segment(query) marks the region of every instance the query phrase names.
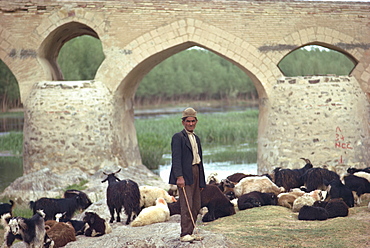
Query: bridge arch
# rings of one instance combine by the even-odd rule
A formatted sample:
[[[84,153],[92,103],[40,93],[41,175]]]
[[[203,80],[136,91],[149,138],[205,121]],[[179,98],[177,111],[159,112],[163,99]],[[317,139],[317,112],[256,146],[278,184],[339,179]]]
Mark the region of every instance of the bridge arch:
[[[253,81],[260,97],[267,97],[266,89],[270,88],[269,82],[274,78],[278,78],[281,74],[279,70],[266,55],[261,55],[256,47],[236,36],[231,34],[226,31],[198,20],[192,19],[184,19],[156,29],[142,35],[131,42],[122,49],[118,49],[110,54],[106,54],[106,58],[103,62],[97,73],[96,80],[106,82],[109,89],[116,94],[126,99],[134,98],[133,97],[139,82],[149,71],[162,61],[171,56],[181,51],[194,46],[199,46],[211,51],[239,66]],[[107,78],[107,71],[110,71],[111,76]],[[117,81],[120,77],[123,81]]]
[[[339,52],[347,56],[355,65],[350,75],[354,76],[362,89],[367,95],[370,101],[370,87],[368,83],[370,79],[370,73],[365,68],[370,68],[370,60],[365,55],[370,49],[370,45],[356,40],[355,38],[350,36],[345,33],[332,28],[317,26],[299,30],[288,35],[279,41],[278,44],[284,44],[288,49],[282,49],[274,52],[276,53],[270,58],[278,64],[290,53],[302,47],[309,45],[319,45]]]
[[[74,38],[84,35],[89,35],[98,39],[100,39],[98,33],[102,33],[101,26],[101,19],[84,11],[83,9],[74,9],[62,8],[62,9],[53,13],[50,17],[46,19],[36,28],[38,35],[42,38],[42,42],[39,46],[38,51],[38,58],[43,68],[46,75],[46,80],[62,80],[64,79],[61,71],[57,63],[57,58],[60,50],[65,43]]]

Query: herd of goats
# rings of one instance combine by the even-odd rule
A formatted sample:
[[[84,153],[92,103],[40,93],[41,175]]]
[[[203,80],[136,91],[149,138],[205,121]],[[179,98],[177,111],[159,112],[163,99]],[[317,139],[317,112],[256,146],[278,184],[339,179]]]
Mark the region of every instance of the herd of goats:
[[[119,170],[113,173],[103,173],[107,176],[101,183],[108,182],[106,194],[106,201],[111,217],[109,222],[102,218],[98,214],[87,209],[92,203],[86,193],[78,190],[68,190],[64,192],[63,198],[42,198],[29,203],[34,215],[30,218],[14,217],[12,213],[14,202],[0,204],[1,223],[4,228],[4,247],[11,247],[15,240],[21,240],[29,247],[41,248],[62,247],[68,243],[76,240],[76,235],[84,235],[90,237],[99,236],[113,232],[109,223],[121,222],[120,214],[123,209],[127,218],[125,224],[134,227],[168,221],[171,215],[180,214],[180,204],[177,200],[177,191],[176,186],[172,186],[168,191],[158,187],[148,186],[140,186],[134,181],[129,179],[121,180],[115,175],[121,171]],[[298,213],[298,220],[324,220],[331,218],[348,216],[349,208],[361,203],[361,196],[370,193],[370,167],[362,169],[348,168],[346,175],[339,175],[335,171],[325,168],[313,167],[309,159],[302,158],[305,162],[304,167],[297,169],[291,169],[275,168],[272,174],[256,175],[249,175],[241,173],[232,174],[225,179],[219,180],[216,174],[211,174],[207,179],[207,187],[201,192],[202,222],[209,222],[219,218],[235,214],[237,210],[243,210],[268,205],[278,205],[289,208]],[[85,210],[82,220],[72,219],[77,210]]]

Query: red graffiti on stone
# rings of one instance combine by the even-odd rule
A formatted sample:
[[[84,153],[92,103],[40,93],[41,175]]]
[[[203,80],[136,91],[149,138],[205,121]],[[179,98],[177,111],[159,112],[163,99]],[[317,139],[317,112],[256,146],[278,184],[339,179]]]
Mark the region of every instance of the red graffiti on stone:
[[[336,148],[347,149],[353,149],[350,142],[345,142],[345,139],[342,133],[342,129],[341,131],[340,127],[337,127],[336,129],[336,133],[335,146]]]

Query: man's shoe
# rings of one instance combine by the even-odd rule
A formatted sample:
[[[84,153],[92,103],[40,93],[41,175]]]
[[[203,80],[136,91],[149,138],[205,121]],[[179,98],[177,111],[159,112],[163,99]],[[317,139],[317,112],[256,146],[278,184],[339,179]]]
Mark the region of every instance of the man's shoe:
[[[195,241],[200,241],[204,239],[204,237],[198,235],[192,234],[194,235],[190,235],[194,238]]]
[[[189,235],[186,235],[182,237],[180,237],[180,241],[183,242],[193,242],[195,240],[193,236],[188,234]]]

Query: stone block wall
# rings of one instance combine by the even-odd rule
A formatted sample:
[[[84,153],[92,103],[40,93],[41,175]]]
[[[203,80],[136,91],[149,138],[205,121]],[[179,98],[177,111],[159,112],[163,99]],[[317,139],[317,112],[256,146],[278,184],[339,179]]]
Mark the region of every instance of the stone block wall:
[[[366,167],[370,157],[368,149],[370,144],[369,133],[369,125],[367,121],[369,117],[369,105],[355,78],[348,76],[334,76],[330,76],[284,78],[278,79],[271,92],[271,96],[265,103],[264,111],[267,119],[266,123],[260,123],[261,128],[265,126],[264,133],[260,135],[259,144],[259,173],[271,172],[274,167],[293,168],[300,168],[305,164],[300,158],[309,158],[314,166],[336,166],[340,164],[346,164],[347,166]]]
[[[24,170],[25,174],[47,167],[51,168],[55,172],[61,172],[76,167],[84,171],[93,173],[97,170],[108,165],[119,165],[125,167],[124,156],[115,136],[118,127],[114,127],[114,111],[122,111],[122,108],[118,110],[114,108],[111,94],[103,83],[95,81],[81,81],[75,82],[59,81],[35,83],[30,96],[25,104],[24,147]],[[140,154],[135,154],[136,159],[130,161],[140,160]]]

